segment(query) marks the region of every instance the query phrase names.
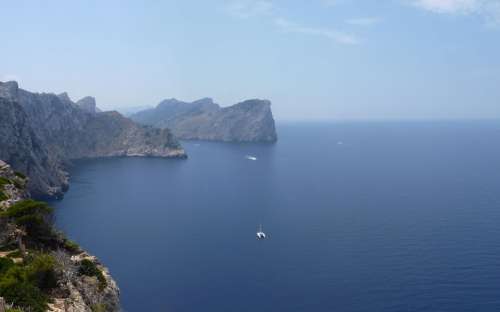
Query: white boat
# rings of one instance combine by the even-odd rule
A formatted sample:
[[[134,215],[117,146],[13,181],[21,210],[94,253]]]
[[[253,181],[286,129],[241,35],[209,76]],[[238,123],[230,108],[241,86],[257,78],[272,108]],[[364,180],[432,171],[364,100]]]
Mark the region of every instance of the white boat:
[[[257,159],[257,157],[248,155],[247,154],[246,159],[254,161],[258,160]]]
[[[259,225],[259,227],[256,234],[256,238],[259,240],[264,239],[266,239],[266,234],[263,232],[262,225]]]

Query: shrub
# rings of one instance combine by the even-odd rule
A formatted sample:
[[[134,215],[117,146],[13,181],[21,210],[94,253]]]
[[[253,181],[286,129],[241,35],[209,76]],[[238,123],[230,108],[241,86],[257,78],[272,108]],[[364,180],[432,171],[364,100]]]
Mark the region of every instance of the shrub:
[[[68,251],[74,253],[76,253],[80,251],[80,246],[75,242],[71,240],[67,239],[65,239],[64,242],[64,248]]]
[[[14,180],[12,181],[16,188],[20,189],[24,188],[24,185],[17,181],[18,180]]]
[[[95,263],[90,260],[86,259],[85,259],[80,262],[80,266],[78,271],[80,275],[92,276],[97,278],[99,282],[99,288],[101,291],[107,286],[107,282],[101,270],[97,267]]]
[[[24,227],[29,238],[35,241],[43,241],[53,236],[51,224],[52,210],[47,204],[47,203],[36,201],[30,199],[15,203],[5,212],[2,215],[11,219],[16,225]]]
[[[42,254],[37,256],[27,265],[26,270],[26,276],[29,281],[38,286],[42,291],[47,291],[56,287],[57,285],[57,277],[55,271],[55,259],[50,255],[46,254]]]
[[[0,177],[0,187],[8,184],[11,184],[11,181],[9,179],[2,177]]]
[[[93,276],[95,276],[100,272],[95,263],[88,259],[84,259],[80,262],[79,273],[80,275]]]
[[[52,209],[45,202],[41,202],[29,199],[18,202],[10,207],[5,214],[7,217],[14,218],[20,218],[29,215],[48,215],[52,213]]]
[[[55,272],[55,261],[52,256],[45,254],[39,254],[30,259],[26,265],[17,264],[6,258],[0,258],[0,296],[4,297],[6,301],[26,310],[30,311],[39,312],[46,311],[49,298],[46,293],[57,285],[57,280]]]
[[[4,201],[4,200],[8,199],[7,195],[1,190],[0,191],[0,201]]]
[[[20,281],[13,278],[8,279],[0,281],[0,295],[4,297],[6,301],[10,302],[16,306],[21,307],[27,310],[35,312],[43,312],[47,310],[48,297],[40,291],[37,287],[30,283],[24,281]]]
[[[14,266],[14,262],[11,259],[7,258],[0,258],[0,277],[12,267]]]
[[[94,312],[103,312],[107,311],[106,306],[103,304],[96,304],[91,306],[91,311]]]
[[[26,175],[23,174],[23,173],[16,171],[13,173],[18,177],[22,179],[26,179]]]

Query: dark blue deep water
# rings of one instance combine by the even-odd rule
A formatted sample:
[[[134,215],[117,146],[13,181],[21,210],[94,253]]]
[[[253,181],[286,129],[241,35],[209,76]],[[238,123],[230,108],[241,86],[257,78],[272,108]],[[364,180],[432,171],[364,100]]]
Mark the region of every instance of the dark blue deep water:
[[[196,142],[185,142],[189,160],[135,159],[120,158],[77,162],[72,171],[71,187],[64,200],[56,203],[58,226],[107,265],[121,287],[123,308],[127,311],[358,311],[362,312],[387,311],[500,311],[500,122],[395,122],[347,123],[328,124],[283,124],[278,127],[280,139],[276,145],[248,145]],[[255,240],[256,227],[261,222],[270,238],[264,242]],[[247,160],[246,155],[256,155],[257,161]]]

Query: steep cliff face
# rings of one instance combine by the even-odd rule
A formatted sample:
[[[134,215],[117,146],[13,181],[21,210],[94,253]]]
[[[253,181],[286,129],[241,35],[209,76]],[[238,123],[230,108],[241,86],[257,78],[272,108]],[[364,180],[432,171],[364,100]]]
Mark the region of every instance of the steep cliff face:
[[[139,125],[131,120],[114,111],[97,114],[86,123],[84,132],[78,136],[78,142],[74,142],[74,148],[67,150],[67,157],[71,159],[95,157],[126,156],[175,157],[185,157],[184,151],[172,133],[168,130]]]
[[[36,196],[54,196],[64,191],[67,187],[67,175],[64,171],[62,165],[62,160],[54,153],[49,153],[47,147],[35,133],[23,108],[16,102],[10,98],[0,96],[0,159],[3,159],[9,163],[17,170],[31,177],[30,182],[30,187]]]
[[[98,108],[97,107],[95,98],[90,96],[87,96],[77,101],[75,104],[82,109],[90,113],[94,114],[102,111]]]
[[[13,222],[4,215],[13,206],[29,199],[31,194],[26,190],[27,178],[13,171],[10,165],[0,159],[0,261],[3,266],[0,272],[0,279],[3,283],[0,287],[0,296],[6,296],[5,300],[16,307],[24,308],[24,311],[37,311],[40,307],[34,303],[40,300],[42,295],[48,297],[48,311],[55,312],[81,312],[104,311],[114,312],[120,310],[119,288],[109,273],[108,269],[101,264],[97,258],[85,252],[73,243],[69,244],[67,239],[60,233],[51,228],[52,238],[49,244],[42,244],[26,250],[27,257],[20,256],[19,242],[17,238],[20,232],[25,232],[17,222]],[[33,267],[33,256],[43,254],[43,259],[51,259],[46,265],[42,276],[50,274],[56,279],[52,287],[25,292],[20,297],[14,292],[9,291],[9,287],[17,287],[24,290],[16,280],[17,276],[22,274],[10,274],[14,272],[24,272],[26,268]],[[93,268],[97,276],[93,276],[82,269],[82,263]],[[31,289],[40,285],[30,284]],[[27,241],[26,236],[23,240]]]
[[[92,99],[85,99],[78,104],[71,101],[67,94],[56,95],[32,93],[19,88],[15,82],[0,83],[0,109],[2,121],[0,128],[0,157],[10,162],[15,169],[30,176],[30,189],[34,196],[59,196],[67,186],[67,175],[63,169],[68,161],[73,159],[93,157],[129,156],[172,157],[186,157],[185,152],[169,130],[163,130],[137,124],[116,112],[98,112]]]
[[[222,108],[210,99],[206,98],[190,103],[182,102],[175,99],[166,100],[160,103],[156,108],[142,111],[130,116],[134,121],[157,127],[171,129],[175,136],[182,139],[189,139],[243,142],[273,142],[277,140],[277,136],[270,101],[254,99],[242,102],[229,107]]]

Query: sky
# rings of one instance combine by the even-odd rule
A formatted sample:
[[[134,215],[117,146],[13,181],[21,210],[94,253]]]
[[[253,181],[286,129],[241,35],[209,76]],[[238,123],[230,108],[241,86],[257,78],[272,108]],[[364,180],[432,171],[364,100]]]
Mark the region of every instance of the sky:
[[[0,1],[0,81],[17,80],[22,88],[38,92],[68,92],[73,101],[89,94],[96,97],[98,106],[105,110],[152,106],[166,98],[175,98],[187,101],[209,96],[224,107],[249,98],[270,99],[276,120],[405,119],[437,119],[500,118],[500,0],[215,0],[141,1],[109,0],[63,1]]]

